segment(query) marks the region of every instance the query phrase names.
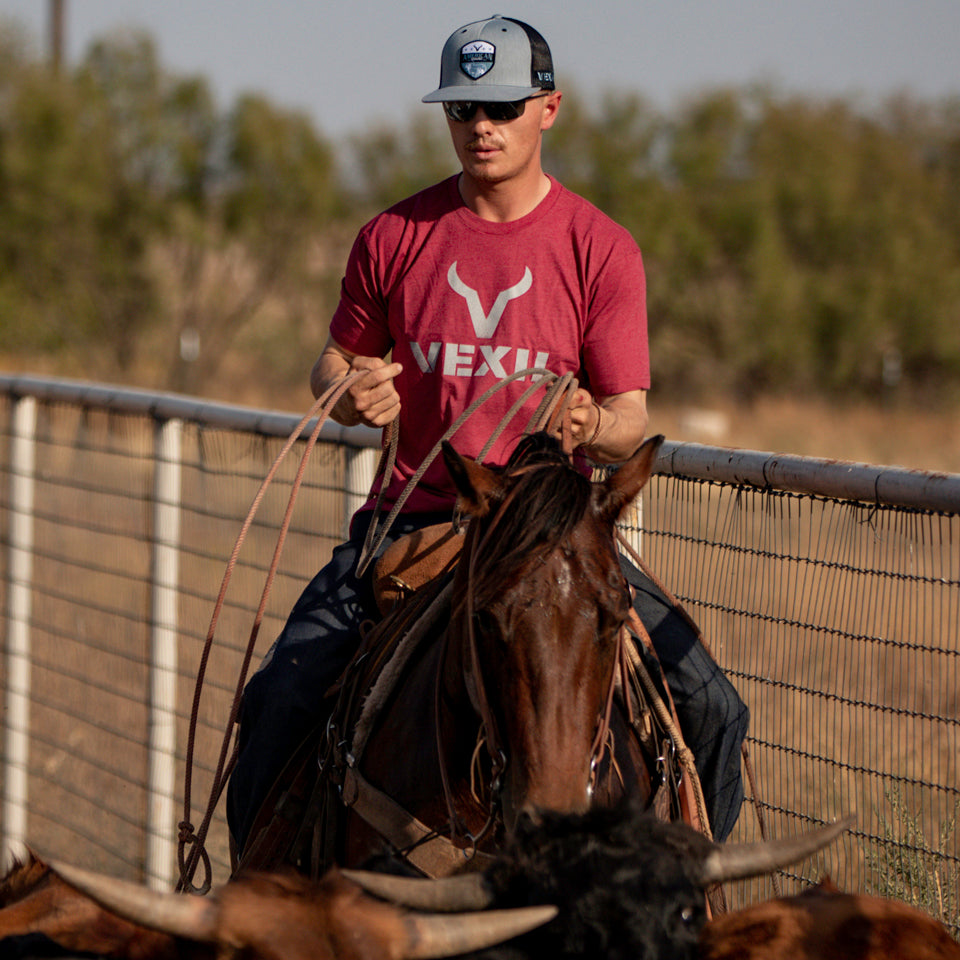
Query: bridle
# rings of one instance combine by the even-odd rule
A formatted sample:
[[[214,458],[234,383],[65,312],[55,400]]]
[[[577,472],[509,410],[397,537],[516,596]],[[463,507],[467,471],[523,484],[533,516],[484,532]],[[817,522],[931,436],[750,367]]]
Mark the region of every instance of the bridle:
[[[488,799],[487,820],[476,835],[468,830],[456,810],[442,739],[443,726],[440,713],[442,683],[451,630],[445,631],[437,668],[435,687],[435,731],[441,780],[449,817],[452,841],[462,838],[475,845],[489,832],[502,808],[501,793],[509,757],[502,740],[481,667],[476,632],[476,590],[478,561],[496,533],[501,519],[519,493],[519,487],[515,485],[506,495],[482,535],[475,523],[468,524],[459,564],[467,564],[463,599],[467,654],[464,677],[468,695],[480,718],[479,744],[485,747],[490,766],[490,775],[486,795]],[[622,624],[616,630],[614,666],[611,673],[588,759],[587,798],[592,798],[601,764],[607,751],[613,766],[611,716],[618,679],[625,691],[627,666],[624,648],[627,618],[625,614]],[[550,469],[546,464],[516,467],[510,475],[515,476],[538,469]],[[628,701],[628,709],[632,723],[632,708]]]

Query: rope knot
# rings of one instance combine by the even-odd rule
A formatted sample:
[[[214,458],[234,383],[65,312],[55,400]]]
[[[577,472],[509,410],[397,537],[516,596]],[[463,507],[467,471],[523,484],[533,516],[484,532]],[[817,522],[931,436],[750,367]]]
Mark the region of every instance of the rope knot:
[[[177,887],[177,891],[200,895],[209,893],[212,883],[212,871],[209,856],[202,842],[196,834],[193,824],[187,820],[182,820],[178,825],[178,865],[180,873],[180,880]],[[204,868],[204,880],[198,887],[192,881],[193,875],[196,869],[198,859],[202,860]],[[191,854],[188,860],[185,853],[189,847]]]

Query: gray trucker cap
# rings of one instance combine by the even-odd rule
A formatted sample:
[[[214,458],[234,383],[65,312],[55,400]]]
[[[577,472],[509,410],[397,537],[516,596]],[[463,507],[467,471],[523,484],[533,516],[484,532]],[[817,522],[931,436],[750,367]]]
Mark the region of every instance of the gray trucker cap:
[[[446,40],[441,59],[440,87],[422,98],[425,103],[448,101],[514,101],[533,96],[543,91],[555,89],[552,59],[547,43],[537,31],[525,23],[511,18],[496,15],[488,19],[472,23],[458,29]]]

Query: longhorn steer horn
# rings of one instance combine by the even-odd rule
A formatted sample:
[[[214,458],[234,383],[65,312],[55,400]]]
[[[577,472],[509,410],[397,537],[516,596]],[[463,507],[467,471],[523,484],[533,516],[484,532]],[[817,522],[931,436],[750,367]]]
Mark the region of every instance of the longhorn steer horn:
[[[482,874],[472,873],[436,879],[408,877],[363,870],[342,869],[342,875],[354,882],[369,893],[396,904],[419,910],[447,912],[459,912],[483,910],[492,904],[493,895]]]
[[[65,881],[107,909],[133,922],[183,939],[212,944],[218,942],[220,907],[215,895],[207,898],[186,895],[155,892],[139,885],[60,862],[51,862],[49,867]],[[455,916],[419,913],[399,914],[406,942],[389,944],[389,955],[400,960],[433,960],[492,946],[530,931],[554,918],[558,910],[552,906],[538,906],[506,910],[464,913]]]
[[[485,949],[530,931],[552,920],[559,913],[554,905],[475,912],[455,915],[443,914],[409,914],[405,921],[410,934],[407,942],[396,955],[407,960],[437,960],[471,951]]]
[[[52,859],[48,864],[51,870],[67,883],[105,908],[128,920],[173,936],[205,943],[215,942],[219,906],[215,899],[189,895],[158,893],[140,885]]]
[[[850,816],[797,837],[732,845],[716,844],[703,863],[700,878],[702,886],[763,875],[797,862],[817,852],[852,827],[856,817]]]

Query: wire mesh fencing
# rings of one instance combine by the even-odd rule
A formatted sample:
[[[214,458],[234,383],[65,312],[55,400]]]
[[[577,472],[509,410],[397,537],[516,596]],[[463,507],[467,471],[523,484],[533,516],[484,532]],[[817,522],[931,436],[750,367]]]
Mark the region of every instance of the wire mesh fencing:
[[[957,833],[960,683],[960,516],[953,514],[660,475],[645,492],[643,543],[646,557],[701,626],[706,641],[752,711],[747,750],[754,778],[734,839],[758,839],[762,822],[771,836],[789,835],[811,825],[855,814],[856,826],[840,843],[785,875],[784,892],[792,892],[828,873],[842,889],[871,891],[919,905],[957,928],[960,837]],[[750,897],[774,894],[771,880],[749,885]]]
[[[238,534],[268,470],[297,418],[114,391],[106,394],[62,382],[7,380],[0,403],[0,520],[5,652],[0,674],[4,698],[4,841],[20,837],[40,851],[124,877],[166,883],[173,876],[178,822],[198,823],[210,796],[255,619],[303,444],[297,443],[266,493],[231,572],[199,700],[190,810],[183,809],[189,722],[205,638]],[[857,478],[829,495],[717,476],[717,464],[731,452],[705,448],[703,469],[675,468],[669,455],[644,493],[638,538],[645,560],[697,620],[712,651],[751,709],[748,798],[733,839],[756,839],[762,822],[773,837],[852,813],[858,818],[852,835],[778,880],[788,893],[828,873],[846,890],[868,890],[916,903],[960,930],[958,811],[960,598],[960,478],[945,478],[926,508],[914,496],[865,499]],[[249,664],[255,670],[307,580],[323,565],[342,533],[357,494],[349,474],[356,444],[352,437],[321,437],[307,470]],[[230,868],[222,797],[206,842],[214,882],[225,881]],[[156,478],[176,459],[176,537],[162,510],[171,494]],[[156,767],[166,735],[172,747],[172,789],[159,789]],[[36,396],[27,464],[18,412],[27,394]],[[734,903],[776,892],[767,879],[733,890]],[[173,651],[158,657],[158,639],[168,618],[176,629]],[[181,425],[174,454],[159,441],[174,413]],[[163,582],[173,583],[173,613],[163,613]],[[172,578],[159,548],[176,551]],[[167,864],[151,864],[158,836]]]
[[[147,873],[151,762],[149,744],[159,723],[152,673],[157,673],[155,591],[157,544],[164,532],[156,529],[157,420],[153,416],[56,401],[39,404],[36,417],[33,475],[28,697],[27,728],[6,732],[28,738],[23,762],[28,802],[23,837],[38,850],[77,860],[122,877],[141,878]],[[200,659],[227,564],[256,493],[284,442],[284,437],[183,422],[180,442],[178,498],[179,524],[176,652],[172,655],[176,792],[163,830],[168,862],[160,875],[173,876],[173,852],[182,811],[188,729]],[[209,797],[239,678],[298,461],[295,449],[282,465],[251,524],[226,590],[198,708],[190,819],[199,820]],[[322,441],[314,451],[250,658],[252,670],[261,661],[302,587],[343,535],[345,447]],[[11,497],[3,496],[5,634],[11,634]],[[230,867],[223,815],[216,818],[208,840],[215,879],[225,879]],[[10,463],[12,402],[3,410],[2,490],[10,491],[18,468]],[[9,656],[2,669],[6,707],[12,694]],[[19,762],[7,745],[4,780]]]

